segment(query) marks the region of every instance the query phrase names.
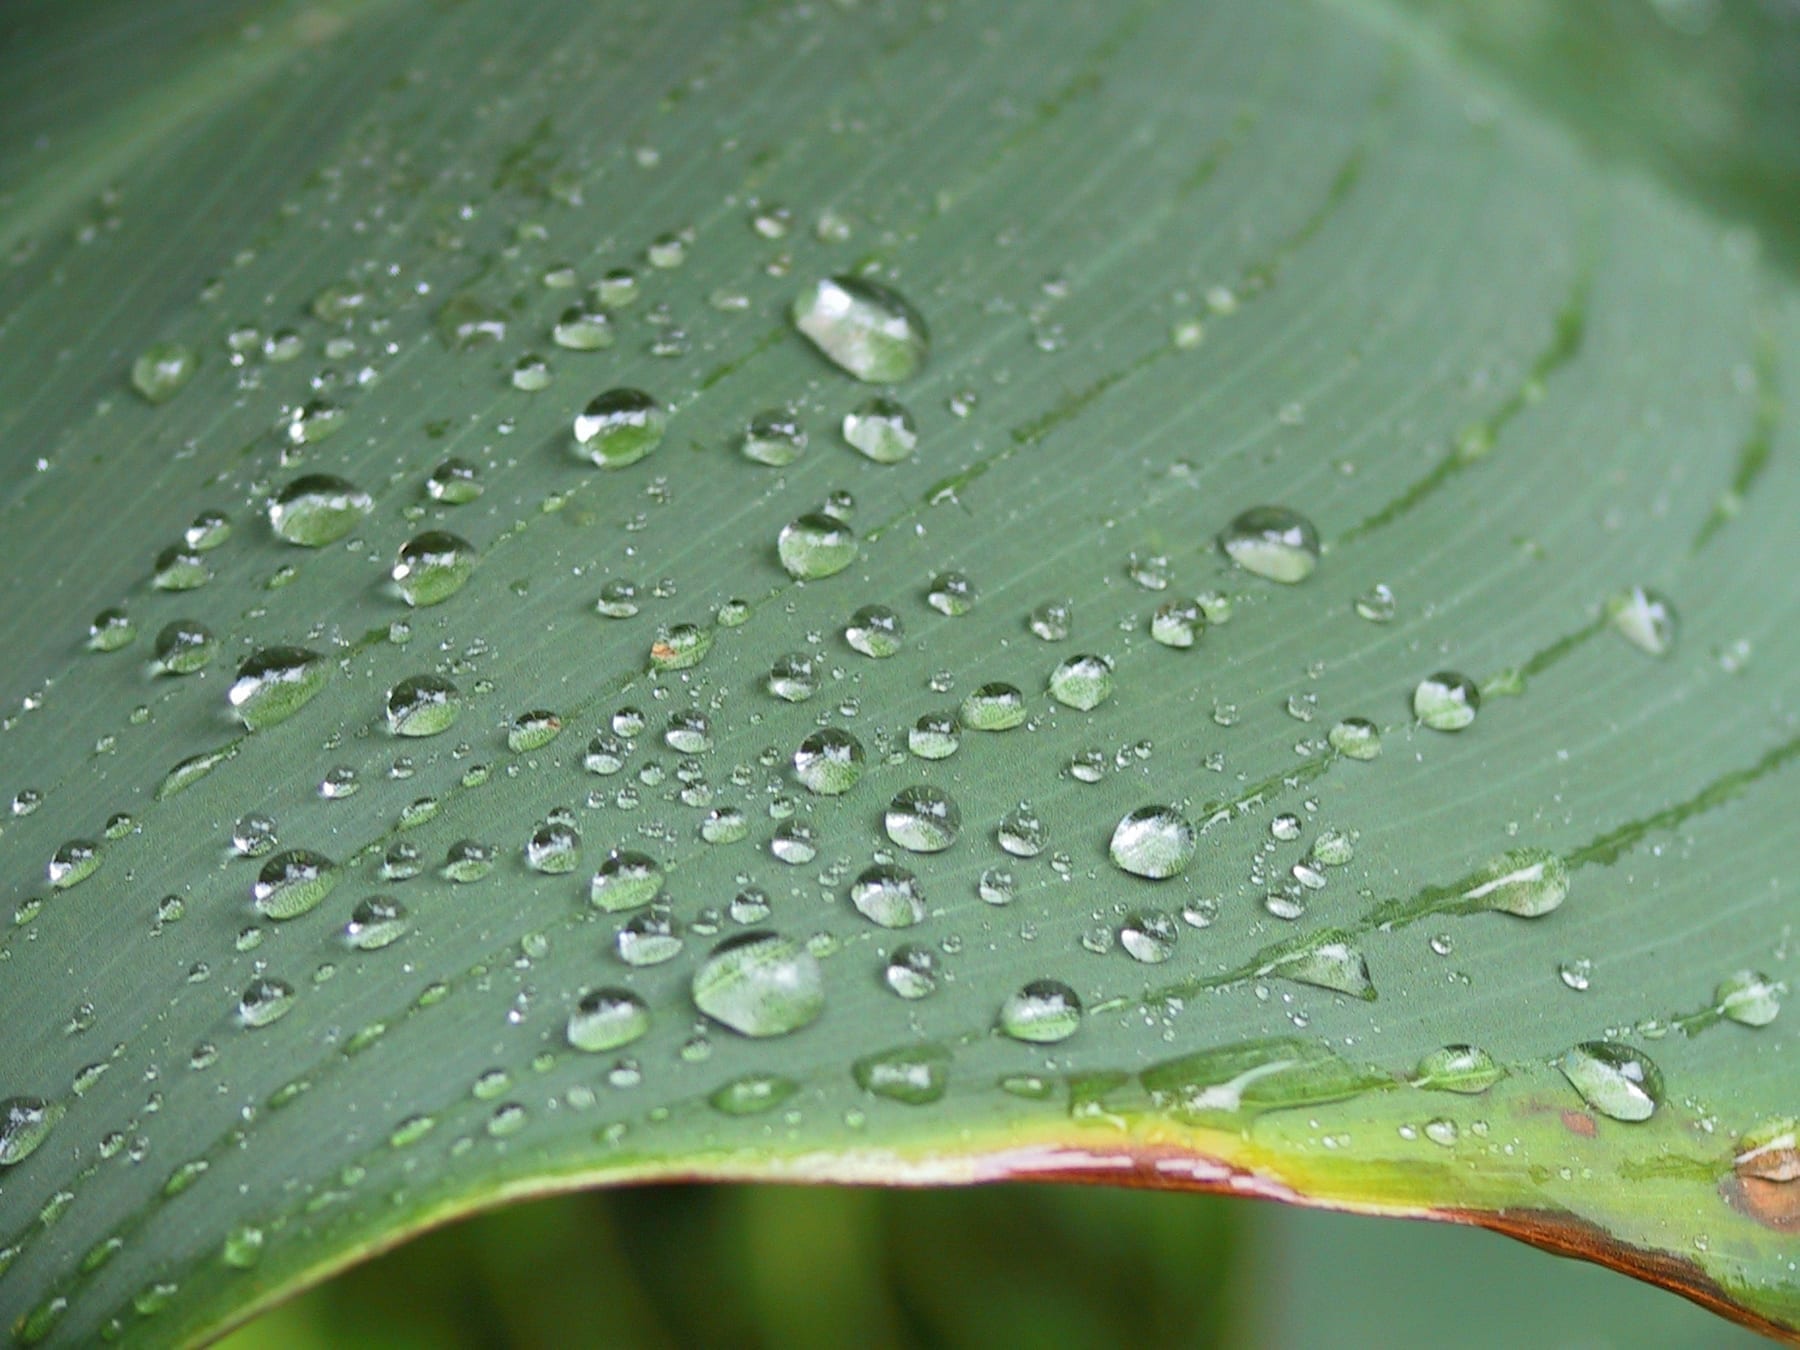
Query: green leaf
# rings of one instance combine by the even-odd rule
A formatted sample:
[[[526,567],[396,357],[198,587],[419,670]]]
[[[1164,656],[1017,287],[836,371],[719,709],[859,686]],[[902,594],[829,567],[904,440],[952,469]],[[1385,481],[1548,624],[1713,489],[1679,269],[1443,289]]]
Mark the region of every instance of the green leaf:
[[[1798,477],[1783,409],[1800,321],[1791,279],[1704,206],[1609,162],[1399,12],[1357,3],[782,7],[388,2],[211,6],[163,30],[119,6],[98,29],[45,4],[18,13],[0,288],[5,820],[0,872],[17,912],[0,948],[0,1306],[16,1339],[181,1341],[213,1333],[363,1255],[477,1206],[584,1185],[695,1177],[930,1184],[1030,1177],[1215,1189],[1486,1225],[1649,1277],[1773,1333],[1798,1328],[1791,866]]]

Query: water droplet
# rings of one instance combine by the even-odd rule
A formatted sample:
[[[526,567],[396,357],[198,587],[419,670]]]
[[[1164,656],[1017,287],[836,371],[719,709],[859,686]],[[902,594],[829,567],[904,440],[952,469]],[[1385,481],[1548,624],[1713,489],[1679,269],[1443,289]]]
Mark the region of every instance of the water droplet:
[[[133,641],[135,636],[135,626],[123,609],[109,608],[99,612],[89,624],[88,648],[98,652],[110,652],[122,649]]]
[[[901,998],[912,1000],[924,998],[935,992],[938,982],[938,965],[936,956],[927,948],[906,944],[895,948],[889,957],[884,969],[884,979],[889,988]]]
[[[574,434],[581,456],[604,468],[620,468],[638,462],[657,448],[664,436],[668,419],[667,411],[646,392],[632,388],[613,388],[594,397],[574,422]]]
[[[310,850],[296,849],[277,854],[265,863],[252,889],[252,901],[257,912],[271,919],[288,920],[303,915],[318,905],[337,885],[340,875],[339,867],[332,859]]]
[[[838,728],[826,727],[813,732],[802,741],[793,758],[796,779],[810,791],[819,795],[841,795],[855,786],[863,775],[865,758],[863,747],[853,734]]]
[[[1661,1072],[1650,1058],[1631,1046],[1611,1041],[1589,1041],[1572,1046],[1558,1061],[1559,1069],[1590,1107],[1614,1119],[1631,1122],[1647,1120],[1664,1099]]]
[[[781,1106],[799,1090],[799,1083],[778,1075],[751,1074],[729,1081],[708,1097],[711,1105],[723,1114],[736,1117],[762,1114]]]
[[[1027,711],[1023,694],[1016,686],[1002,682],[990,682],[980,686],[964,698],[960,710],[960,720],[966,728],[990,732],[1005,731],[1021,725],[1026,719]]]
[[[951,1054],[946,1048],[932,1044],[908,1046],[862,1058],[853,1063],[852,1076],[859,1087],[874,1096],[908,1105],[927,1105],[940,1101],[947,1092]]]
[[[1219,536],[1220,547],[1240,567],[1264,578],[1285,584],[1297,584],[1310,576],[1316,567],[1320,554],[1318,535],[1312,523],[1302,515],[1284,507],[1260,506],[1241,512]]]
[[[390,945],[404,935],[410,927],[410,918],[406,907],[391,896],[373,895],[358,901],[343,931],[344,942],[358,950],[373,951]]]
[[[572,826],[561,822],[551,821],[540,825],[528,839],[525,850],[525,862],[530,869],[546,875],[565,874],[574,870],[579,860],[581,847],[581,836]]]
[[[1042,851],[1047,841],[1047,828],[1028,803],[1022,803],[1002,817],[996,831],[996,838],[1002,849],[1013,856],[1034,857]]]
[[[1039,979],[1029,983],[1003,1001],[999,1015],[999,1027],[1004,1034],[1016,1040],[1030,1043],[1047,1044],[1066,1040],[1079,1029],[1082,1016],[1081,1002],[1075,991],[1066,984],[1052,979]]]
[[[885,831],[893,842],[913,852],[926,853],[943,851],[955,843],[961,829],[961,811],[951,797],[942,790],[927,784],[902,789],[891,801],[884,816]]]
[[[1138,910],[1129,915],[1119,929],[1119,945],[1132,957],[1141,962],[1153,964],[1164,962],[1174,954],[1180,931],[1174,919],[1166,912],[1154,910]]]
[[[463,839],[452,844],[447,850],[441,873],[447,879],[458,884],[471,884],[485,878],[494,868],[497,852],[490,846],[475,840]]]
[[[619,956],[626,964],[638,967],[660,964],[673,959],[679,954],[684,944],[682,929],[667,906],[653,905],[625,922],[616,933],[615,945]]]
[[[1424,1089],[1474,1095],[1484,1092],[1503,1076],[1504,1072],[1484,1049],[1465,1044],[1453,1044],[1426,1053],[1417,1063],[1412,1081],[1413,1085]]]
[[[1271,975],[1371,1001],[1377,996],[1363,951],[1344,939],[1321,935],[1310,941],[1309,945],[1278,958],[1259,970],[1259,974]]]
[[[1110,844],[1110,854],[1114,863],[1127,873],[1151,879],[1165,879],[1177,875],[1186,868],[1197,848],[1197,835],[1191,823],[1172,807],[1152,805],[1138,808],[1124,816],[1115,829]]]
[[[918,438],[915,422],[909,410],[896,400],[875,396],[845,415],[842,426],[843,439],[852,447],[871,460],[885,464],[897,463],[909,457],[915,450]]]
[[[524,392],[538,392],[548,387],[553,379],[553,370],[544,357],[535,353],[526,353],[518,358],[510,374],[510,382],[514,388]]]
[[[638,908],[652,902],[660,892],[663,881],[663,873],[655,861],[646,854],[627,850],[614,850],[608,855],[594,875],[590,885],[590,903],[611,913]]]
[[[1059,642],[1067,640],[1070,635],[1072,626],[1072,604],[1067,601],[1050,601],[1035,607],[1028,616],[1027,627],[1033,635],[1046,642]]]
[[[846,642],[856,651],[871,658],[885,659],[897,653],[903,644],[905,633],[903,621],[895,611],[884,605],[868,605],[860,608],[850,617],[844,632]]]
[[[157,672],[178,675],[194,674],[208,666],[216,655],[219,647],[218,640],[202,625],[192,619],[179,619],[169,623],[159,632],[154,644],[154,667]]]
[[[592,351],[606,349],[614,344],[614,336],[609,315],[602,309],[584,304],[576,304],[565,308],[552,328],[551,335],[555,344],[570,351]]]
[[[549,710],[533,709],[517,715],[507,732],[507,744],[510,751],[523,754],[540,750],[555,740],[560,733],[563,723],[559,715]]]
[[[765,685],[770,693],[788,702],[800,702],[812,698],[818,689],[817,668],[812,658],[802,653],[791,653],[777,659],[772,666]]]
[[[175,592],[197,589],[211,580],[213,574],[200,554],[186,550],[182,545],[171,545],[160,552],[154,560],[151,582],[154,589]]]
[[[422,674],[403,679],[391,687],[386,698],[386,717],[389,730],[397,736],[424,737],[439,734],[451,727],[459,719],[463,699],[456,686],[446,678],[432,674]]]
[[[11,1167],[21,1162],[40,1146],[64,1113],[65,1108],[60,1104],[29,1096],[16,1096],[0,1101],[0,1167]]]
[[[1559,907],[1567,896],[1570,884],[1568,867],[1560,856],[1544,849],[1527,848],[1509,851],[1488,860],[1461,894],[1469,907],[1504,912],[1527,918],[1539,917]]]
[[[449,531],[430,530],[421,533],[402,546],[390,574],[407,604],[416,607],[432,606],[447,600],[463,587],[474,569],[478,556],[472,544]]]
[[[1049,677],[1048,690],[1056,700],[1080,711],[1089,711],[1107,699],[1113,691],[1113,665],[1106,658],[1094,655],[1076,655],[1060,663]]]
[[[220,1255],[225,1265],[241,1270],[254,1268],[260,1261],[265,1241],[262,1229],[249,1225],[240,1225],[233,1228],[223,1242]]]
[[[776,543],[781,563],[790,576],[802,580],[820,579],[841,572],[855,561],[858,552],[855,533],[840,520],[820,512],[813,512],[802,516],[782,528]]]
[[[1186,650],[1195,644],[1204,631],[1205,621],[1203,613],[1197,601],[1173,601],[1158,607],[1152,614],[1149,631],[1153,640],[1166,647]]]
[[[294,989],[282,980],[259,977],[245,988],[238,1001],[237,1014],[239,1021],[248,1028],[260,1028],[270,1025],[288,1012],[292,1007],[295,997]]]
[[[238,856],[246,858],[260,857],[270,852],[277,842],[277,826],[269,816],[252,812],[240,817],[233,827],[232,840],[232,849]]]
[[[709,631],[694,624],[675,624],[659,634],[650,649],[650,662],[657,670],[672,671],[688,669],[700,663],[711,649],[713,638]]]
[[[976,589],[973,582],[965,575],[959,572],[950,571],[938,574],[929,583],[926,594],[927,603],[934,609],[947,616],[954,617],[965,615],[972,609],[976,598]]]
[[[1374,760],[1380,755],[1382,743],[1380,729],[1372,722],[1362,717],[1348,717],[1337,723],[1328,734],[1328,740],[1333,749],[1348,758],[1361,761]]]
[[[462,505],[473,501],[481,495],[484,489],[475,466],[460,458],[452,457],[446,459],[432,469],[426,480],[427,495],[433,500],[449,505]]]
[[[816,1020],[825,1007],[823,974],[816,957],[801,944],[773,933],[752,932],[733,937],[719,944],[692,977],[692,998],[701,1012],[737,1032],[750,1037],[768,1037],[790,1033]]]
[[[794,415],[786,410],[768,410],[754,415],[749,421],[740,445],[741,454],[754,462],[774,467],[784,467],[793,463],[803,455],[808,442],[807,434]]]
[[[1660,592],[1639,587],[1635,587],[1608,602],[1608,616],[1614,629],[1634,646],[1653,656],[1665,656],[1673,649],[1679,626],[1677,614],[1672,603]]]
[[[914,874],[907,870],[890,864],[875,864],[864,870],[850,887],[852,905],[866,918],[884,928],[910,927],[922,921],[926,912],[923,897]]]
[[[295,479],[269,500],[268,515],[274,535],[289,543],[307,547],[321,547],[342,538],[359,524],[373,508],[373,497],[345,479],[325,474],[308,474]]]
[[[793,303],[790,315],[796,327],[820,352],[851,376],[867,383],[896,383],[913,377],[923,365],[930,343],[923,320],[903,297],[883,285],[852,276],[841,275],[816,281],[802,290]]]
[[[198,359],[192,348],[177,342],[161,342],[148,347],[134,362],[131,371],[131,383],[140,395],[153,405],[161,405],[175,396],[192,378],[198,368]]]
[[[956,752],[960,745],[959,728],[955,717],[947,713],[928,713],[921,716],[908,732],[908,750],[917,757],[928,760],[944,759]]]
[[[99,868],[102,858],[98,845],[91,841],[82,839],[70,839],[56,848],[46,868],[48,883],[57,891],[67,890],[92,876]]]
[[[569,1016],[566,1029],[567,1042],[575,1049],[592,1053],[614,1050],[638,1040],[649,1030],[651,1019],[649,1008],[638,995],[623,989],[601,989],[584,993]]]
[[[1442,671],[1423,679],[1415,689],[1412,702],[1415,716],[1425,726],[1438,731],[1455,732],[1467,728],[1475,719],[1481,702],[1478,688],[1470,678],[1458,672]]]
[[[1745,1026],[1760,1027],[1771,1024],[1779,1014],[1785,988],[1765,975],[1750,969],[1733,973],[1718,984],[1713,1001],[1719,1013],[1731,1020]]]
[[[1387,584],[1376,583],[1354,601],[1355,612],[1362,618],[1372,623],[1387,623],[1392,621],[1397,612],[1397,603],[1393,592]]]
[[[277,432],[291,446],[316,444],[336,433],[344,423],[346,415],[342,408],[323,400],[313,400],[286,410],[277,425]]]

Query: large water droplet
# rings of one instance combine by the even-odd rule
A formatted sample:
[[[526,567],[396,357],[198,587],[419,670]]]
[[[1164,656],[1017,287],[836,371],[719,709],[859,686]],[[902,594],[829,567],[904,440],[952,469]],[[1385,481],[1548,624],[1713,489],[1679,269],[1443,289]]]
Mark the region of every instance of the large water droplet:
[[[1123,817],[1115,829],[1110,844],[1111,860],[1123,870],[1134,875],[1151,879],[1165,879],[1175,876],[1185,869],[1197,849],[1197,834],[1190,822],[1170,806],[1152,805],[1136,809]]]
[[[911,378],[923,367],[930,341],[923,320],[905,299],[884,285],[847,275],[821,279],[804,288],[792,303],[791,316],[796,327],[825,356],[853,377],[868,383],[895,383]]]
[[[666,410],[646,392],[631,388],[614,388],[594,397],[574,422],[574,433],[579,455],[604,468],[619,468],[638,462],[654,450],[663,439],[668,419]]]
[[[1278,958],[1260,969],[1258,974],[1271,975],[1372,1001],[1377,996],[1364,955],[1355,945],[1341,938],[1315,939],[1307,946]]]
[[[1715,1006],[1721,1015],[1739,1024],[1754,1027],[1766,1026],[1775,1021],[1780,1012],[1785,986],[1756,971],[1743,970],[1734,973],[1720,982],[1716,989],[1714,998]]]
[[[345,943],[359,950],[372,951],[386,947],[403,937],[410,927],[410,917],[405,906],[392,896],[374,895],[358,901],[343,931]]]
[[[904,625],[899,615],[886,605],[867,605],[854,612],[846,625],[844,636],[849,646],[864,655],[878,659],[890,658],[901,649],[905,635]]]
[[[773,933],[752,932],[722,942],[692,976],[692,997],[701,1012],[743,1035],[758,1038],[788,1034],[816,1020],[825,1008],[823,974],[816,957],[802,944]]]
[[[1572,1046],[1557,1062],[1563,1074],[1591,1107],[1607,1116],[1626,1122],[1646,1121],[1664,1099],[1661,1072],[1650,1058],[1635,1048],[1615,1041],[1589,1041]]]
[[[202,624],[190,619],[178,619],[167,624],[158,634],[154,644],[154,669],[159,673],[182,675],[197,673],[211,663],[219,648],[218,640]]]
[[[1312,523],[1297,512],[1279,506],[1260,506],[1241,512],[1219,536],[1220,547],[1239,566],[1259,576],[1285,584],[1294,584],[1305,580],[1315,570],[1320,554],[1318,535]]]
[[[269,501],[268,514],[273,533],[288,543],[308,547],[321,547],[342,538],[360,523],[373,507],[373,497],[345,479],[325,474],[308,474],[295,479]]]
[[[1328,734],[1328,740],[1333,749],[1347,758],[1368,762],[1379,757],[1383,745],[1379,728],[1372,722],[1362,717],[1348,717],[1337,723]]]
[[[1545,915],[1560,906],[1568,894],[1570,879],[1567,865],[1561,857],[1547,850],[1527,848],[1508,851],[1488,861],[1461,894],[1471,907],[1504,912],[1529,918]]]
[[[300,647],[279,646],[259,649],[241,663],[226,697],[238,717],[251,732],[279,723],[295,713],[318,693],[330,675],[330,666],[320,654]]]
[[[975,730],[993,732],[1011,730],[1026,721],[1027,711],[1023,694],[1017,687],[1005,682],[988,682],[978,687],[965,697],[960,708],[960,719],[963,726]]]
[[[260,1028],[269,1025],[285,1015],[293,1006],[295,995],[293,988],[281,979],[259,978],[250,983],[240,996],[237,1008],[238,1020],[248,1028]]]
[[[1455,732],[1467,728],[1475,719],[1481,702],[1479,690],[1472,679],[1458,672],[1442,671],[1423,679],[1415,689],[1412,702],[1414,714],[1424,726],[1438,731]]]
[[[0,1167],[9,1167],[20,1163],[42,1144],[64,1112],[63,1105],[35,1097],[17,1096],[0,1101]]]
[[[48,882],[56,890],[61,891],[69,889],[92,876],[101,865],[102,855],[97,844],[86,839],[72,839],[64,842],[55,849],[47,865],[46,872]]]

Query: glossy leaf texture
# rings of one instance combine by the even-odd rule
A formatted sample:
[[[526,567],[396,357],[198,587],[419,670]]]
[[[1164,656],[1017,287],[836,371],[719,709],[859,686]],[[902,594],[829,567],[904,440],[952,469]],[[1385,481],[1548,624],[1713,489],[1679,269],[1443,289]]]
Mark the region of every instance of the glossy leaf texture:
[[[1800,479],[1789,420],[1800,306],[1749,235],[1641,175],[1588,158],[1575,135],[1388,10],[1365,4],[432,4],[191,8],[177,28],[68,28],[41,6],[0,241],[0,610],[6,931],[0,950],[0,1309],[19,1342],[202,1338],[362,1255],[476,1206],[573,1186],[693,1177],[931,1184],[1034,1176],[1224,1190],[1493,1226],[1661,1281],[1768,1331],[1800,1327],[1793,861]]]

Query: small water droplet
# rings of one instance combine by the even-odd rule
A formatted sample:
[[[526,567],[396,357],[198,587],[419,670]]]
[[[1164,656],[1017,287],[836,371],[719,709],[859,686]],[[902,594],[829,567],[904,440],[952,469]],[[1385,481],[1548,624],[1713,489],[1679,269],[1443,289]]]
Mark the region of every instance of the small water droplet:
[[[255,910],[266,917],[277,920],[290,920],[308,912],[319,904],[336,886],[340,877],[340,869],[332,859],[311,850],[293,849],[276,855],[266,862],[252,888],[252,900]]]
[[[257,978],[245,988],[238,1001],[237,1014],[239,1021],[248,1028],[260,1028],[270,1025],[288,1012],[293,1006],[295,995],[293,988],[284,981],[268,978]]]
[[[869,459],[882,464],[898,463],[913,454],[918,440],[915,422],[909,410],[899,402],[885,397],[876,397],[868,400],[846,415],[842,424],[842,434],[846,443]]]
[[[11,1167],[21,1162],[40,1146],[64,1113],[65,1108],[60,1104],[29,1096],[16,1096],[0,1101],[0,1167]]]
[[[897,653],[903,645],[905,634],[903,621],[895,611],[884,605],[868,605],[860,608],[851,615],[844,632],[845,640],[851,648],[866,656],[878,659],[885,659]]]
[[[1503,1076],[1504,1072],[1484,1049],[1465,1044],[1453,1044],[1426,1053],[1417,1063],[1412,1081],[1413,1085],[1424,1089],[1474,1095],[1484,1092]]]
[[[962,572],[949,571],[937,574],[929,583],[926,594],[927,603],[938,612],[951,617],[966,615],[973,607],[976,597],[976,589],[973,582]]]
[[[865,758],[863,747],[854,735],[839,728],[827,727],[811,733],[801,743],[793,758],[795,777],[810,791],[819,795],[841,795],[855,786],[863,775]]]
[[[858,1059],[852,1066],[852,1077],[859,1087],[874,1096],[908,1105],[927,1105],[940,1101],[947,1092],[951,1054],[946,1048],[933,1044],[911,1045]]]
[[[1080,711],[1090,711],[1111,696],[1114,687],[1112,663],[1104,657],[1084,654],[1071,657],[1059,664],[1050,675],[1048,685],[1050,694],[1058,701]]]
[[[358,950],[371,951],[389,946],[403,936],[410,927],[410,918],[406,907],[392,896],[374,895],[358,901],[343,931],[344,942]]]
[[[1742,1025],[1753,1027],[1764,1027],[1775,1021],[1780,1012],[1785,987],[1759,972],[1744,970],[1733,973],[1718,984],[1714,997],[1715,1006],[1721,1015]]]
[[[1362,717],[1348,717],[1337,723],[1328,734],[1328,740],[1333,749],[1347,758],[1368,762],[1379,757],[1382,745],[1381,730],[1372,722]]]
[[[1668,598],[1659,592],[1641,587],[1635,587],[1608,602],[1608,617],[1614,629],[1632,645],[1653,656],[1666,656],[1674,648],[1679,626],[1677,613]]]
[[[904,999],[915,1000],[930,996],[938,987],[938,965],[936,957],[928,948],[907,944],[895,948],[888,958],[884,970],[884,981],[893,992]]]
[[[784,467],[793,463],[804,454],[808,441],[807,433],[793,414],[785,410],[769,410],[752,415],[740,443],[740,452],[750,461],[773,467]]]
[[[1027,711],[1023,694],[1016,686],[1002,682],[989,682],[980,686],[964,698],[959,713],[961,724],[970,729],[989,732],[1010,730],[1022,724],[1026,719]]]

